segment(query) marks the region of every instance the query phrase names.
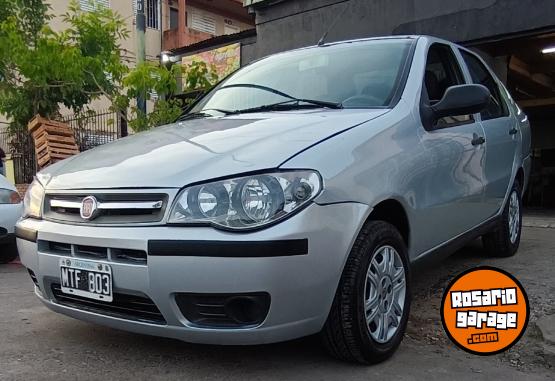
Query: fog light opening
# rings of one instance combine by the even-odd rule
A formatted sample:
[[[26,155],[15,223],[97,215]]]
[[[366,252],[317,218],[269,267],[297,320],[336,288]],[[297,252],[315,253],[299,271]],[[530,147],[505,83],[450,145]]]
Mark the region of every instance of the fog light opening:
[[[260,324],[266,313],[264,305],[260,302],[259,298],[248,296],[235,296],[228,299],[225,304],[224,307],[226,314],[237,323],[243,325],[249,325]]]

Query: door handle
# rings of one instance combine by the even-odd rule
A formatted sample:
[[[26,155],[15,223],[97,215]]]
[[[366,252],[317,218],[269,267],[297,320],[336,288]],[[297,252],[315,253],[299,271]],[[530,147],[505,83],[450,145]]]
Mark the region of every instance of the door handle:
[[[484,144],[486,140],[485,139],[483,136],[478,136],[476,134],[471,142],[471,144],[475,146]]]
[[[509,131],[509,135],[516,135],[518,133],[518,129],[514,127],[510,130]]]

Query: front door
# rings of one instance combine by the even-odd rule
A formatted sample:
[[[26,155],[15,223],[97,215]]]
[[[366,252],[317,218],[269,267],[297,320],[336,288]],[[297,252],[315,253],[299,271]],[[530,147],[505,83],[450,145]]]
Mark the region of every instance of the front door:
[[[433,130],[428,131],[423,128],[419,129],[421,145],[426,159],[426,168],[422,173],[421,189],[417,198],[416,227],[419,235],[417,252],[425,252],[469,230],[483,222],[486,217],[483,209],[485,148],[480,139],[484,134],[481,126],[473,114],[454,117],[449,117],[439,120]],[[433,105],[442,99],[448,87],[466,83],[453,49],[448,45],[436,43],[429,48],[424,82],[423,101]]]

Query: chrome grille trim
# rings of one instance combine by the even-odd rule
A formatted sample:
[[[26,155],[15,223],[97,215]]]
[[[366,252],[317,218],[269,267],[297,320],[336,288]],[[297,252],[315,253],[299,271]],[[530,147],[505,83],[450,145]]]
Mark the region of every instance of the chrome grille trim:
[[[155,189],[87,190],[47,191],[43,205],[43,219],[60,223],[93,226],[149,226],[163,224],[166,212],[179,189]],[[96,201],[96,215],[91,219],[82,218],[81,212],[83,200],[92,196]]]
[[[52,199],[54,200],[50,200],[50,206],[52,207],[59,208],[78,209],[81,207],[81,203],[79,202],[66,201],[64,200]]]
[[[161,209],[163,205],[163,201],[154,201],[150,202],[99,202],[97,206],[98,210],[136,210],[140,209],[145,210]],[[81,209],[81,203],[79,202],[56,199],[52,199],[50,202],[50,206],[55,208],[74,209]]]

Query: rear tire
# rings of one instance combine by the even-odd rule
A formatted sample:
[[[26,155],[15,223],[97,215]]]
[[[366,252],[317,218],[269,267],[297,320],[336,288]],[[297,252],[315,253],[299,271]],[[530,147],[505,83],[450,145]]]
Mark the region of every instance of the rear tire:
[[[522,201],[520,184],[515,180],[502,214],[501,218],[497,227],[492,231],[484,235],[482,238],[483,245],[489,255],[497,257],[509,257],[515,255],[519,247],[522,227]]]
[[[17,247],[15,242],[11,242],[9,243],[0,245],[0,264],[6,264],[11,262],[17,258],[18,254]]]
[[[327,321],[321,334],[324,344],[332,356],[342,360],[367,364],[378,363],[391,357],[401,343],[408,319],[410,307],[410,270],[406,246],[397,229],[390,224],[382,221],[369,221],[362,229],[354,244],[344,269]]]

